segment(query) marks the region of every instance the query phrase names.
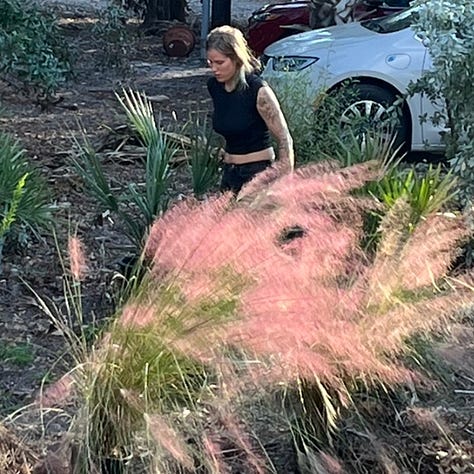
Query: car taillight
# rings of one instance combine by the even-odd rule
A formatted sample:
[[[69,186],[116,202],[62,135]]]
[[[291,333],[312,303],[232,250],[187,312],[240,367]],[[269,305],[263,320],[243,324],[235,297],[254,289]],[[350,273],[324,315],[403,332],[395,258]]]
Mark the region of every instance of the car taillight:
[[[282,15],[273,13],[267,12],[263,13],[257,13],[253,15],[250,19],[250,21],[255,22],[272,21],[278,19]]]

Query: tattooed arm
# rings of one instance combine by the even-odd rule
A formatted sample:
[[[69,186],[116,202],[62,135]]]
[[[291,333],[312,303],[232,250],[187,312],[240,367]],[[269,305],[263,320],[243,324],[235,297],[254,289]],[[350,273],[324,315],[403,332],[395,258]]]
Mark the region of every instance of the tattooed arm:
[[[278,156],[281,161],[288,163],[291,172],[294,167],[294,160],[293,141],[288,129],[286,121],[281,110],[280,105],[272,89],[268,86],[264,86],[259,89],[257,97],[257,109],[272,134],[276,138],[278,145]]]

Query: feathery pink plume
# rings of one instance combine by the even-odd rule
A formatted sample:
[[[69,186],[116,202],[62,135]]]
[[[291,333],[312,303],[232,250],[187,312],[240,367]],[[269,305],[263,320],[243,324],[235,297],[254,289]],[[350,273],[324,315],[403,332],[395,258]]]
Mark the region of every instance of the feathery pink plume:
[[[157,414],[149,415],[145,413],[144,416],[149,430],[156,442],[171,455],[173,459],[177,461],[184,467],[190,470],[194,470],[194,462],[192,457],[188,452],[185,441],[181,437],[175,429],[173,429],[163,417]]]
[[[72,275],[75,280],[79,281],[83,280],[87,271],[87,267],[85,255],[82,243],[78,238],[74,236],[70,236],[68,240],[68,251],[70,263],[70,270]]]
[[[156,310],[153,306],[149,305],[148,306],[136,304],[129,304],[124,307],[121,313],[119,318],[119,322],[122,326],[127,327],[132,327],[141,328],[149,326],[155,322],[155,314]]]

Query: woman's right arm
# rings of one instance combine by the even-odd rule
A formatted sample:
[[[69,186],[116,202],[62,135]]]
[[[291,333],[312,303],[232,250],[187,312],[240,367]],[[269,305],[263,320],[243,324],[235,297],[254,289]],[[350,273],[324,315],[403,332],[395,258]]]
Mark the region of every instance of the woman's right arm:
[[[283,163],[287,163],[291,172],[294,168],[294,158],[293,141],[289,131],[288,126],[275,93],[269,86],[265,85],[259,89],[257,97],[257,109],[264,120],[268,128],[277,141],[278,147],[278,158]]]

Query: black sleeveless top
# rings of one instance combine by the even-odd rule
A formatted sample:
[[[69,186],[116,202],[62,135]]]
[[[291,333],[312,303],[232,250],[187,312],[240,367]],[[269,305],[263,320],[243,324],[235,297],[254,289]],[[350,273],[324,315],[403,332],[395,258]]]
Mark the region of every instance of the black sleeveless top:
[[[213,76],[209,79],[207,85],[214,104],[213,121],[213,127],[215,131],[224,137],[226,142],[225,151],[231,154],[245,154],[263,150],[271,146],[269,129],[257,109],[257,95],[260,88],[266,84],[261,78],[254,74],[246,75],[248,87],[229,92],[225,91],[224,83],[220,83]]]

